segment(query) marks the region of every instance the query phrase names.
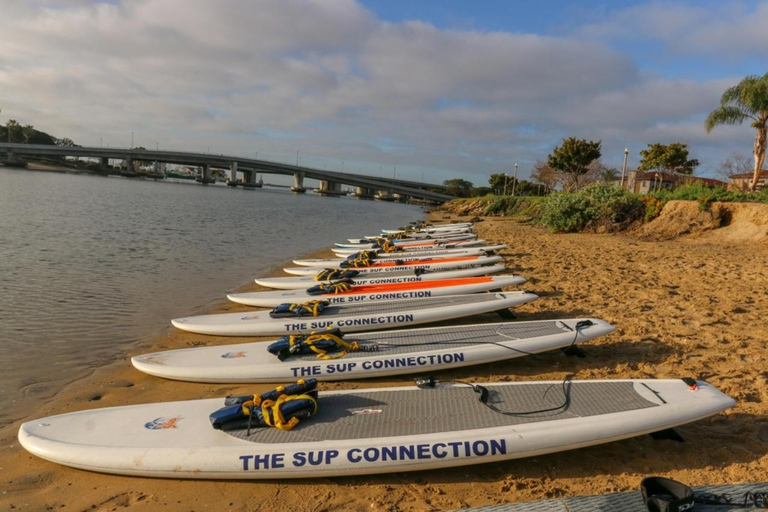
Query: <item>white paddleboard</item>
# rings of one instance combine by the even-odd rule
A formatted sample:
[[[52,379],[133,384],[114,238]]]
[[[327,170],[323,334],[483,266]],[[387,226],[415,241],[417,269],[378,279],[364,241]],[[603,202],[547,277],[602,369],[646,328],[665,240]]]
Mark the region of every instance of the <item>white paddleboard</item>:
[[[471,229],[474,225],[471,223],[454,223],[456,224],[451,224],[429,225],[420,227],[415,225],[404,229],[403,228],[393,229],[382,229],[382,234],[396,234],[406,232],[423,232],[430,233],[444,231],[448,231],[466,229]]]
[[[352,334],[344,336],[345,341],[355,341],[365,348],[375,347],[376,351],[351,352],[338,359],[323,360],[314,355],[295,355],[281,361],[266,349],[273,341],[213,346],[164,351],[132,357],[132,364],[139,370],[148,374],[169,379],[198,382],[230,383],[285,382],[304,377],[312,377],[321,380],[341,380],[389,376],[432,371],[493,362],[563,348],[613,332],[615,328],[604,320],[578,318],[574,319],[495,323]]]
[[[484,251],[471,248],[466,248],[454,253],[443,254],[427,253],[418,253],[410,252],[406,254],[400,252],[397,256],[391,257],[380,257],[377,253],[372,259],[372,261],[401,261],[406,262],[424,260],[435,260],[468,256],[474,256],[483,257],[489,255]],[[337,256],[333,258],[309,259],[294,259],[293,263],[300,266],[307,266],[324,268],[335,266],[348,259],[352,259],[348,256]]]
[[[375,284],[421,282],[430,280],[487,275],[497,273],[505,270],[505,266],[501,264],[452,270],[423,272],[417,275],[413,271],[399,273],[395,272],[387,274],[360,274],[350,279],[355,284]],[[320,284],[328,284],[334,280],[319,280],[314,276],[299,276],[258,278],[254,281],[261,286],[276,289],[305,289]]]
[[[369,235],[362,237],[367,240],[374,240],[377,238],[390,238],[396,240],[415,240],[437,238],[445,238],[467,234],[471,232],[469,228],[459,228],[461,229],[446,230],[442,230],[435,232],[420,231],[416,232],[412,231],[398,235],[389,234]],[[353,241],[360,240],[353,238],[348,240]],[[394,238],[397,236],[402,236],[402,238]]]
[[[379,249],[371,250],[377,253],[377,258],[401,258],[405,256],[430,256],[454,254],[486,254],[507,248],[507,244],[497,244],[495,245],[490,245],[460,248],[431,248],[420,250],[404,250],[390,253],[384,252]],[[332,248],[333,252],[339,257],[345,258],[360,251],[352,249],[336,248]]]
[[[428,241],[443,242],[472,240],[477,239],[477,235],[473,233],[457,234],[449,234],[443,235],[427,235],[423,237],[417,238],[396,239],[390,240],[394,245],[410,243],[413,242]],[[366,237],[360,238],[353,238],[347,239],[351,243],[365,243],[369,242],[373,244],[373,240],[379,237],[371,236],[370,238]]]
[[[524,277],[513,275],[509,276],[487,276],[465,277],[417,282],[352,285],[350,289],[345,291],[312,294],[307,290],[282,290],[227,294],[227,299],[237,303],[257,307],[274,307],[286,303],[301,303],[313,300],[320,300],[335,304],[355,304],[385,301],[393,301],[478,293],[491,291],[521,284],[526,281]]]
[[[443,258],[437,259],[404,261],[399,265],[396,260],[373,261],[370,266],[357,268],[354,269],[366,274],[396,272],[413,269],[432,270],[442,270],[493,264],[502,261],[502,256],[462,256],[458,257]],[[340,259],[336,260],[327,260],[327,265],[292,267],[284,268],[284,272],[295,275],[312,275],[322,268],[341,268],[340,263],[346,260]]]
[[[292,334],[307,334],[312,331],[328,328],[339,328],[346,332],[356,332],[410,326],[502,310],[538,299],[535,294],[524,292],[504,292],[492,294],[477,294],[406,300],[393,302],[340,305],[330,305],[317,317],[307,316],[283,318],[271,318],[268,311],[219,314],[197,316],[174,319],[171,324],[180,329],[203,334],[226,336],[262,336]]]
[[[465,240],[467,241],[442,242],[433,240],[415,241],[406,241],[394,244],[405,250],[412,249],[451,247],[468,247],[484,245],[487,243],[485,239]],[[373,249],[374,243],[335,243],[335,247],[360,250]]]
[[[222,398],[125,406],[84,411],[43,418],[21,424],[18,441],[30,453],[53,462],[91,471],[155,477],[209,479],[274,479],[324,477],[401,472],[470,465],[533,456],[601,444],[668,429],[714,415],[734,405],[735,401],[704,381],[694,382],[695,390],[683,380],[556,381],[481,383],[494,407],[512,413],[548,412],[502,415],[485,406],[469,386],[440,384],[434,389],[403,387],[319,392],[317,413],[287,432],[269,427],[226,431],[212,429],[208,416],[225,405]]]

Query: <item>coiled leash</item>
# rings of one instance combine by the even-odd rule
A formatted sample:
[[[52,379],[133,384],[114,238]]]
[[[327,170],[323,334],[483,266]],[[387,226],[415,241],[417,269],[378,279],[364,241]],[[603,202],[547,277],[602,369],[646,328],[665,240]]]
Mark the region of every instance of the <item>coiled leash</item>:
[[[308,288],[305,292],[311,295],[330,294],[338,294],[352,290],[353,286],[353,281],[350,279],[345,279],[325,284],[321,284]]]
[[[316,379],[301,379],[295,384],[279,386],[274,390],[258,395],[250,395],[234,397],[230,396],[225,399],[225,406],[211,414],[209,418],[214,429],[226,430],[238,430],[246,427],[248,436],[252,428],[272,427],[282,430],[291,430],[303,420],[317,413],[317,400],[318,396]]]
[[[329,301],[314,300],[303,303],[289,303],[281,304],[274,308],[269,314],[271,318],[301,317],[310,315],[316,317],[320,315],[325,308],[329,305]]]
[[[360,272],[353,270],[331,269],[325,269],[315,274],[314,280],[319,281],[329,281],[339,279],[353,278],[357,276]]]
[[[378,248],[385,253],[402,252],[403,250],[404,249],[394,244],[391,241],[387,240]]]
[[[308,336],[296,335],[284,336],[268,346],[267,350],[282,361],[291,356],[315,353],[319,359],[324,360],[338,359],[350,352],[372,352],[380,350],[377,345],[362,345],[356,340],[345,340],[339,328],[330,328],[325,332],[311,332]]]
[[[349,259],[345,260],[340,263],[340,268],[363,268],[372,266],[375,263],[368,257],[364,256],[362,257],[357,257],[353,259]]]

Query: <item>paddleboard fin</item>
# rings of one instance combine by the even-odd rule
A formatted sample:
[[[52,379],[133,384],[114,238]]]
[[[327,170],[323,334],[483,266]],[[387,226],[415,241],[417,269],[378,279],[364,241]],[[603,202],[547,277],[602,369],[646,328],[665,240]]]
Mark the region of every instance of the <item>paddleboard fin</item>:
[[[501,309],[496,311],[497,314],[502,318],[506,320],[512,320],[517,319],[517,317],[510,309],[504,308],[506,309]]]
[[[673,428],[669,428],[661,431],[653,432],[649,434],[654,440],[670,440],[680,442],[685,442],[685,439]]]
[[[580,358],[584,358],[587,356],[587,352],[581,348],[575,345],[569,345],[571,346],[561,348],[562,352],[567,356],[572,357],[570,356],[575,356]]]

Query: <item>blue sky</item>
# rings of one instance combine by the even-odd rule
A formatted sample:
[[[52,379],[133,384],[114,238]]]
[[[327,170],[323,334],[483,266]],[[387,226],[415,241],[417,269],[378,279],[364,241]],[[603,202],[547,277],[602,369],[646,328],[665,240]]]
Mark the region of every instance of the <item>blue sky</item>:
[[[252,155],[279,161],[295,161],[296,150],[306,165],[373,174],[398,170],[398,175],[437,181],[459,177],[483,186],[491,173],[509,172],[517,161],[523,177],[568,135],[602,141],[604,164],[620,168],[625,146],[630,148],[629,167],[636,165],[646,144],[684,142],[702,163],[698,174],[713,176],[722,162],[734,153],[750,156],[754,134],[748,126],[716,128],[710,135],[703,130],[703,117],[718,105],[721,92],[747,75],[768,73],[768,1],[648,1],[580,2],[548,0],[536,2],[489,1],[311,0],[252,1],[154,0],[95,2],[88,0],[0,0],[0,123],[10,117],[81,144],[127,146],[133,131],[138,145],[171,149],[203,149],[218,153]]]

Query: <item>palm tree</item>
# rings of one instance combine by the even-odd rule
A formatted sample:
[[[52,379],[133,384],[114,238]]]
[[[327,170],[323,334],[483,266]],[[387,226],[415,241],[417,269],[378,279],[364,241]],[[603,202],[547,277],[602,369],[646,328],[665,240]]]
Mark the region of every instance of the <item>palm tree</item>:
[[[19,127],[20,127],[20,125],[16,120],[10,119],[6,122],[6,126],[8,134],[8,143],[11,143],[11,139],[13,130]]]
[[[710,112],[705,121],[705,127],[708,133],[716,126],[722,124],[731,125],[742,124],[747,118],[752,120],[751,126],[757,130],[753,149],[754,157],[753,179],[749,189],[754,192],[758,183],[765,158],[766,148],[766,138],[768,130],[768,73],[760,77],[753,75],[746,77],[737,85],[727,89],[722,95],[720,107]]]
[[[26,143],[29,144],[31,138],[34,136],[35,132],[33,125],[25,125],[23,128],[23,133]]]
[[[600,173],[600,180],[606,183],[613,183],[617,181],[620,176],[616,169],[608,168],[604,168]]]

